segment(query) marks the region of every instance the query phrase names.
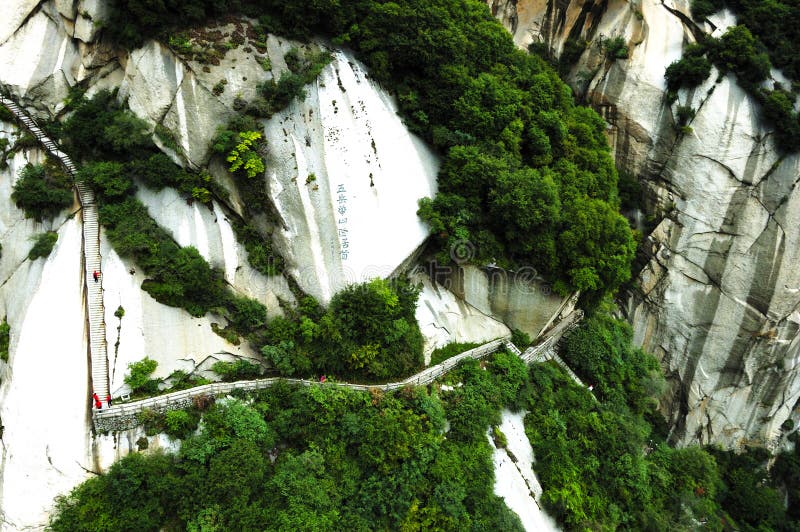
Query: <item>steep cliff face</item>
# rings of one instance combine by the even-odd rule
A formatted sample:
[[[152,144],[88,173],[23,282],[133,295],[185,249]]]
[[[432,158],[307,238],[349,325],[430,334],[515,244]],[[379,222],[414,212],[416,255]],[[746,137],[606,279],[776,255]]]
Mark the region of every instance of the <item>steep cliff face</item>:
[[[403,126],[391,97],[371,81],[354,58],[338,51],[317,82],[307,87],[308,97],[263,123],[269,149],[266,175],[260,176],[278,213],[273,225],[260,218],[251,223],[271,230],[273,243],[285,256],[287,272],[301,288],[325,301],[347,282],[390,274],[401,265],[408,266],[428,232],[416,217],[417,199],[435,194],[438,160]],[[0,171],[0,234],[4,251],[0,260],[0,317],[6,314],[12,331],[9,362],[0,362],[0,445],[0,531],[44,527],[56,496],[67,492],[94,470],[102,470],[137,445],[140,432],[98,437],[91,434],[90,396],[83,286],[79,205],[42,225],[31,222],[10,200],[11,188],[25,162],[41,163],[45,155],[38,149],[17,152]],[[228,51],[217,64],[203,65],[155,41],[129,53],[114,49],[98,37],[106,3],[100,0],[5,1],[0,22],[0,87],[40,119],[58,116],[72,87],[79,83],[90,96],[102,89],[117,89],[135,114],[161,130],[153,139],[175,160],[194,168],[208,165],[209,142],[218,126],[226,123],[241,102],[253,96],[256,84],[286,71],[285,52],[303,45],[273,36],[257,51],[246,45]],[[166,377],[175,370],[204,372],[214,361],[242,357],[262,359],[255,346],[231,344],[211,330],[215,315],[195,319],[182,309],[161,305],[140,288],[145,274],[133,263],[118,256],[100,231],[110,391],[116,397],[125,390],[124,379],[128,364],[148,356],[159,361],[155,377]],[[188,203],[173,190],[155,192],[140,186],[137,195],[152,216],[181,246],[192,245],[222,273],[233,291],[262,301],[273,316],[282,312],[279,302],[293,303],[295,297],[285,276],[264,276],[251,267],[231,225],[232,217],[243,214],[243,202],[220,163],[207,168],[231,193],[229,205]],[[424,286],[416,315],[425,336],[427,353],[450,342],[484,342],[510,333],[503,321],[526,305],[527,292],[510,290],[481,293],[494,285],[487,281],[459,297],[423,275],[417,278]],[[51,229],[59,231],[59,241],[49,259],[26,260],[31,235]],[[213,29],[226,39],[245,22],[229,22]],[[0,136],[18,138],[22,133],[12,125],[0,123]],[[174,442],[150,438],[150,448],[172,448]],[[537,331],[550,317],[537,315]]]
[[[55,496],[69,489],[87,476],[84,467],[91,468],[91,447],[89,435],[87,349],[85,330],[82,266],[80,260],[81,237],[80,215],[69,217],[77,206],[72,207],[53,219],[40,223],[24,218],[24,213],[15,207],[10,198],[12,187],[25,164],[43,162],[43,152],[35,149],[19,151],[7,159],[8,167],[0,170],[0,240],[3,246],[0,262],[0,316],[6,317],[11,329],[8,362],[0,361],[0,448],[0,530],[20,530],[30,526],[43,526],[47,520],[46,509],[50,507]],[[48,230],[57,231],[58,240],[50,256],[32,261],[27,258],[34,236]],[[16,127],[0,121],[0,137],[13,141],[20,135]]]
[[[735,447],[744,443],[773,441],[800,398],[798,331],[800,324],[799,216],[800,196],[795,186],[800,176],[800,155],[780,155],[754,101],[736,84],[735,78],[713,71],[708,81],[692,91],[680,90],[678,101],[668,106],[663,75],[666,66],[681,56],[682,48],[701,32],[717,35],[734,22],[730,13],[720,13],[702,28],[686,17],[688,3],[645,0],[630,3],[612,0],[593,2],[498,0],[488,2],[521,47],[537,43],[557,56],[574,49],[581,38],[588,44],[568,74],[572,86],[610,122],[609,134],[619,168],[638,177],[646,192],[647,211],[661,221],[645,242],[645,264],[621,305],[634,327],[636,341],[661,359],[671,386],[661,405],[674,426],[673,437],[682,443],[713,442]],[[629,47],[628,59],[608,60],[602,42],[621,36]],[[677,106],[690,106],[697,112],[686,128],[677,127]]]

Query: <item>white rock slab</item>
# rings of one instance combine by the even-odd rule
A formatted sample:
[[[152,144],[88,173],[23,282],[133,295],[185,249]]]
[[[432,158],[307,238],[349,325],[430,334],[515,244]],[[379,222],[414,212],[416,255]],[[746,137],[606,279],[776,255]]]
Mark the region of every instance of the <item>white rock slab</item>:
[[[266,123],[265,134],[269,144],[268,171],[270,194],[285,224],[285,229],[276,233],[278,246],[290,265],[290,271],[304,290],[326,303],[337,290],[350,283],[389,274],[423,242],[429,232],[416,215],[418,199],[435,195],[438,161],[432,152],[407,130],[398,116],[395,102],[367,76],[363,68],[349,56],[335,51],[333,63],[326,67],[315,84],[308,87],[305,101],[295,103]]]
[[[267,307],[269,316],[282,315],[278,299],[288,302],[294,302],[294,297],[285,278],[281,275],[265,276],[250,266],[247,257],[247,251],[236,239],[233,229],[223,210],[215,201],[210,209],[198,201],[189,205],[181,195],[173,189],[166,189],[156,192],[141,186],[136,195],[147,207],[150,214],[162,228],[168,231],[181,246],[194,246],[205,259],[214,267],[223,271],[225,279],[237,293],[258,300]]]
[[[31,292],[19,291],[16,296],[29,302],[24,321],[13,325],[12,334],[18,337],[11,362],[11,369],[4,380],[0,413],[5,428],[3,436],[2,491],[0,498],[2,513],[2,531],[44,527],[56,496],[66,492],[87,477],[84,467],[91,468],[86,330],[80,256],[82,233],[79,219],[71,219],[65,223],[59,232],[59,239],[51,255],[46,259],[38,259],[43,265],[41,271],[31,270],[29,280],[35,288]]]
[[[430,355],[433,350],[454,342],[463,343],[469,342],[482,343],[511,334],[510,330],[506,325],[465,302],[443,287],[433,282],[425,275],[412,277],[412,283],[422,283],[422,289],[417,304],[416,317],[425,340],[424,354],[426,364],[430,363]]]
[[[553,518],[546,514],[539,506],[538,499],[543,491],[533,471],[533,452],[524,430],[524,412],[514,413],[503,409],[500,429],[507,437],[508,449],[497,449],[490,435],[487,436],[493,449],[493,459],[495,471],[494,493],[504,499],[508,507],[518,515],[526,531],[555,531],[559,530]],[[508,451],[514,455],[516,462],[511,458]]]

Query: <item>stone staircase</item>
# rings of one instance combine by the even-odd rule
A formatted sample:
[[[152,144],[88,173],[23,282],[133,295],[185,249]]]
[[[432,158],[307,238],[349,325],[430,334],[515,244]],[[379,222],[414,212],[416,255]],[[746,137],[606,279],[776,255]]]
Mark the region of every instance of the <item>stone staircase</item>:
[[[92,390],[104,402],[109,392],[107,349],[102,288],[102,275],[97,283],[92,277],[94,271],[102,272],[99,244],[100,240],[98,212],[93,191],[82,182],[74,182],[82,208],[83,224],[83,250],[85,298],[89,328],[89,352],[91,363],[91,380]],[[0,103],[14,115],[23,127],[33,134],[45,149],[54,157],[58,159],[66,170],[74,178],[78,170],[71,160],[41,129],[25,110],[18,106],[13,100],[0,95]]]

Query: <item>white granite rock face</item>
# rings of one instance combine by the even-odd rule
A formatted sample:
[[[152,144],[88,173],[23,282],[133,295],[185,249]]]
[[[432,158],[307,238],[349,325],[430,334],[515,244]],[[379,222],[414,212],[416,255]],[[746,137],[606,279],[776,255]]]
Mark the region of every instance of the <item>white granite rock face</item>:
[[[66,217],[73,209],[66,210],[53,220],[40,223],[24,218],[24,213],[13,205],[9,195],[20,171],[27,162],[41,162],[42,154],[37,150],[19,152],[8,160],[9,167],[0,171],[0,242],[3,246],[0,262],[0,318],[6,317],[11,329],[8,363],[0,361],[0,443],[2,450],[0,461],[0,530],[42,529],[47,523],[49,511],[56,496],[65,492],[88,476],[84,468],[92,468],[88,398],[87,350],[80,255],[81,243],[80,215],[73,218]],[[48,230],[58,231],[58,240],[50,256],[31,261],[27,257],[34,236]],[[12,138],[16,135],[14,126],[0,122],[0,138]]]
[[[483,269],[470,265],[443,268],[434,276],[447,289],[478,311],[500,320],[508,326],[523,331],[535,340],[559,315],[563,316],[569,313],[574,307],[577,297],[562,297],[552,292],[548,284],[538,277],[533,269],[522,268],[517,271],[507,271],[497,268],[487,268]]]
[[[416,214],[418,199],[435,195],[438,162],[431,151],[405,128],[390,97],[367,77],[363,68],[347,55],[336,51],[333,63],[327,66],[313,85],[307,88],[308,95],[303,102],[296,102],[267,122],[264,135],[269,140],[269,191],[285,226],[276,232],[278,249],[290,265],[290,272],[305,291],[326,303],[336,291],[348,284],[390,274],[426,239],[428,231]]]
[[[493,317],[482,312],[437,283],[433,282],[426,275],[417,275],[410,278],[413,284],[421,283],[422,287],[417,306],[416,317],[425,340],[425,363],[429,364],[431,351],[451,343],[482,343],[511,334],[510,328]]]
[[[500,431],[507,437],[507,448],[497,448],[491,435],[491,428],[487,436],[493,451],[493,459],[495,476],[494,493],[504,499],[507,506],[519,516],[525,530],[529,532],[550,532],[559,530],[555,520],[542,509],[539,502],[542,494],[542,488],[534,471],[534,459],[532,447],[525,432],[524,422],[525,412],[513,413],[505,408],[501,413]]]
[[[519,0],[516,4],[516,25],[509,24],[511,16],[502,17],[520,46],[540,41],[559,54],[569,36],[580,36],[591,43],[571,72],[572,85],[611,123],[610,137],[619,167],[639,177],[647,190],[649,210],[667,217],[649,237],[649,262],[639,276],[636,290],[627,295],[626,312],[635,329],[635,340],[660,358],[671,386],[662,406],[675,428],[672,436],[681,443],[718,443],[731,447],[773,439],[800,399],[798,332],[800,328],[800,293],[798,201],[795,185],[800,175],[800,158],[795,154],[780,159],[768,130],[760,119],[758,105],[728,76],[717,82],[716,71],[703,85],[691,91],[682,90],[672,107],[665,104],[664,70],[701,31],[719,33],[735,21],[727,11],[714,17],[715,27],[698,28],[682,15],[688,12],[688,2],[609,2],[607,6]],[[613,36],[624,36],[630,51],[628,60],[608,61],[598,43]],[[690,105],[697,114],[680,135],[673,115],[678,105]],[[501,5],[494,8],[501,14],[508,7]]]
[[[136,195],[147,207],[150,214],[158,224],[169,232],[180,246],[194,246],[199,252],[212,266],[223,271],[226,280],[238,294],[256,299],[265,305],[270,316],[282,315],[278,299],[288,303],[293,303],[295,299],[285,278],[279,275],[268,277],[253,269],[248,262],[245,248],[237,241],[230,223],[223,209],[214,201],[211,209],[199,202],[194,202],[190,205],[173,189],[165,189],[159,192],[154,192],[144,187],[140,187]]]
[[[45,107],[52,112],[62,107],[70,86],[75,85],[81,66],[81,59],[77,44],[67,33],[61,17],[52,5],[48,4],[34,14],[6,40],[0,46],[0,84],[9,88],[13,93],[23,96],[28,100],[37,100],[37,107]]]

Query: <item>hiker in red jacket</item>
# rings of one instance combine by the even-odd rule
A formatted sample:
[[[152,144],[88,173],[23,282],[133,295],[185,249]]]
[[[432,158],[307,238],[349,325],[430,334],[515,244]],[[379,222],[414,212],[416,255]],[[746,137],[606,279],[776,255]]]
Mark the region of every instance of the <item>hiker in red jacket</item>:
[[[95,282],[98,282],[100,273],[96,270],[94,271],[93,272],[93,278]]]
[[[108,394],[106,400],[107,406],[110,407],[112,406],[112,399],[110,395],[111,394]]]
[[[95,405],[95,406],[99,411],[102,407],[102,403],[99,398],[95,391],[92,395]]]

